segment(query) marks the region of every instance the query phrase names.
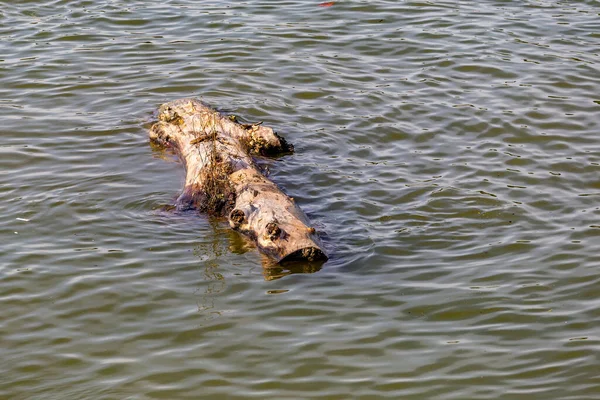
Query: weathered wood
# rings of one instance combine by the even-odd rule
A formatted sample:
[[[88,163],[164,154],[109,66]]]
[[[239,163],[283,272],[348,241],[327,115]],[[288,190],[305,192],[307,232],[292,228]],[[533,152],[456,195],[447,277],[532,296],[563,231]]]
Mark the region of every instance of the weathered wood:
[[[254,241],[260,250],[278,262],[298,260],[314,261],[328,259],[314,228],[309,224],[308,219],[292,198],[284,194],[278,186],[263,175],[252,157],[258,155],[264,156],[275,155],[292,151],[293,147],[271,129],[260,124],[239,124],[234,117],[227,117],[195,99],[181,99],[161,105],[158,112],[158,121],[150,128],[150,137],[153,142],[173,148],[182,160],[186,170],[185,186],[177,202],[178,207],[194,208],[204,212],[222,214],[227,218],[231,227]]]

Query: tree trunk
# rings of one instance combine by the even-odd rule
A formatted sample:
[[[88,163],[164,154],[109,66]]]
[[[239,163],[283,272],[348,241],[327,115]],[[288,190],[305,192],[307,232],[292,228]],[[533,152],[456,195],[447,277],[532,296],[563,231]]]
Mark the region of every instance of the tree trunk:
[[[178,154],[186,168],[185,188],[177,201],[178,207],[198,209],[203,212],[222,215],[227,218],[231,227],[254,241],[260,250],[278,262],[302,260],[311,261],[326,260],[327,257],[314,228],[310,226],[308,219],[292,198],[284,194],[279,187],[262,174],[253,159],[254,155],[269,156],[293,151],[293,147],[271,129],[258,124],[239,124],[235,117],[225,116],[195,99],[182,99],[161,105],[158,112],[158,121],[150,128],[150,137],[153,142],[173,148]]]

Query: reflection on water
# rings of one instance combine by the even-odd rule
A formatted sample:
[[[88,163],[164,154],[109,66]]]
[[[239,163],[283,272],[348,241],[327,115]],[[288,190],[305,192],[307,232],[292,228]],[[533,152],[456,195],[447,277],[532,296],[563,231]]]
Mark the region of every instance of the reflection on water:
[[[219,259],[228,249],[217,224],[211,221],[211,224],[215,229],[216,234],[211,237],[211,241],[201,243],[194,247],[194,256],[199,258],[203,281],[201,286],[195,292],[197,298],[198,312],[211,317],[221,316],[222,312],[215,308],[215,300],[223,291],[226,287],[225,277],[220,271]]]
[[[310,262],[304,261],[291,261],[278,264],[264,256],[262,257],[263,273],[265,280],[272,280],[281,278],[287,275],[299,273],[314,273],[320,271],[324,264],[323,261]]]
[[[241,255],[251,251],[256,252],[256,246],[247,238],[235,231],[228,229],[228,225],[221,219],[210,219],[211,225],[215,232],[210,243],[203,243],[196,246],[194,250],[194,255],[198,257],[204,269],[204,275],[206,282],[219,281],[220,285],[224,284],[223,279],[223,275],[219,273],[219,259],[225,254],[231,253]],[[324,262],[292,262],[278,263],[261,253],[258,257],[263,270],[264,279],[268,281],[278,279],[291,274],[302,273],[314,273],[319,271],[323,266]],[[184,212],[190,218],[198,217],[194,212]],[[205,293],[213,293],[215,285],[210,285]]]

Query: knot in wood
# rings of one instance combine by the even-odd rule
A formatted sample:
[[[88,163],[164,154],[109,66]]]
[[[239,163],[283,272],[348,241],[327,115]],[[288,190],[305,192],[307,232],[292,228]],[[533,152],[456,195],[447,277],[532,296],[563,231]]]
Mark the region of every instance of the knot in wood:
[[[280,237],[281,233],[281,229],[277,224],[276,222],[271,222],[266,225],[266,233],[268,238],[272,241]]]
[[[246,222],[246,218],[245,214],[242,210],[238,209],[234,209],[230,214],[230,219],[236,228],[237,227],[238,227]]]

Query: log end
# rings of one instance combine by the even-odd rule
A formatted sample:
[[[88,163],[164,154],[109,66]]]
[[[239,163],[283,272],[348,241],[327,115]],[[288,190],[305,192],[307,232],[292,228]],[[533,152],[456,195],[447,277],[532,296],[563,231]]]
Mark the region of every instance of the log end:
[[[159,121],[152,125],[149,132],[149,137],[151,142],[157,145],[165,147],[169,147],[170,143],[172,140],[172,126],[165,122]]]
[[[263,253],[269,254],[273,258],[279,262],[302,261],[314,262],[319,261],[326,261],[328,258],[322,246],[314,228],[308,227],[304,224],[303,218],[299,219],[296,215],[291,214],[287,214],[282,211],[279,216],[282,220],[273,219],[261,228],[260,224],[255,225],[256,242]]]
[[[265,207],[258,207],[245,203],[241,208],[239,203],[230,213],[228,218],[231,228],[253,238],[260,250],[278,262],[303,261],[313,262],[320,261],[325,262],[328,258],[320,242],[315,229],[305,225],[304,218],[299,218],[296,214],[300,209],[293,208],[295,212],[279,209],[277,214],[279,218],[269,217],[271,211]],[[237,200],[243,202],[243,196]]]
[[[248,135],[242,137],[241,140],[247,151],[251,154],[271,157],[276,156],[293,153],[294,152],[294,148],[292,144],[288,142],[271,128],[262,126],[255,125],[246,130]]]
[[[308,246],[297,250],[289,254],[279,261],[282,263],[302,261],[315,262],[320,261],[325,262],[328,258],[326,254],[320,248],[312,246]]]

